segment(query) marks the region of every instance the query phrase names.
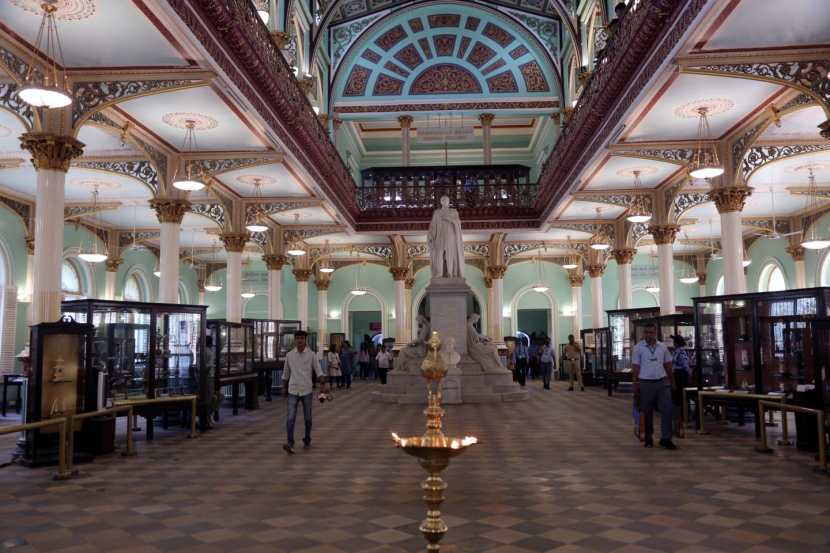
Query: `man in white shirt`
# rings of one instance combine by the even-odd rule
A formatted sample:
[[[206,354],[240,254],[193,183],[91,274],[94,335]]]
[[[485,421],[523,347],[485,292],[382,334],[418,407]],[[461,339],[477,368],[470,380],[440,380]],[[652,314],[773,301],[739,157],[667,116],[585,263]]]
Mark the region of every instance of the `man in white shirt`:
[[[302,401],[305,427],[304,441],[304,448],[308,449],[311,445],[313,382],[313,375],[322,376],[317,357],[314,352],[307,348],[307,332],[298,329],[294,334],[294,348],[287,353],[283,370],[283,393],[288,396],[287,425],[287,441],[283,448],[288,454],[294,454],[294,432],[298,403]]]
[[[644,339],[637,344],[632,355],[632,369],[635,391],[640,393],[640,411],[645,417],[645,448],[653,447],[653,412],[655,407],[659,407],[661,418],[661,437],[659,446],[672,450],[677,448],[672,441],[672,412],[673,408],[672,395],[673,378],[672,371],[672,357],[666,346],[656,340],[657,327],[653,324],[645,327],[644,332]]]

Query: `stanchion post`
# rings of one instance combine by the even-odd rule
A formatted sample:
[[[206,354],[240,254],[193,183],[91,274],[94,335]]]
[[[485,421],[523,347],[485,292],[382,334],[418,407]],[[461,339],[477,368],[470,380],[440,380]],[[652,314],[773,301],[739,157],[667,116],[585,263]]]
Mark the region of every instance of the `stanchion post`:
[[[72,452],[68,451],[69,461],[67,461],[67,450],[69,447],[67,433],[69,417],[63,419],[59,425],[59,435],[58,458],[59,461],[58,472],[53,479],[57,480],[64,480],[71,477],[71,460]],[[74,433],[70,431],[70,439]]]
[[[757,448],[756,447],[756,451],[763,453],[773,453],[773,451],[768,445],[768,440],[766,427],[765,423],[760,425],[761,441],[761,446]],[[762,422],[764,419],[765,405],[763,401],[758,401],[758,407],[759,417]]]

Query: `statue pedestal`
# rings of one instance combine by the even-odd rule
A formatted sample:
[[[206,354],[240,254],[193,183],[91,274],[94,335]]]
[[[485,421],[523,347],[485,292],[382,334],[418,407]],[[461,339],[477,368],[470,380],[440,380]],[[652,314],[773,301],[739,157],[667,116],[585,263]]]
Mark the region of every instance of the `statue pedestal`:
[[[447,343],[450,337],[455,339],[455,351],[462,356],[456,368],[450,370],[443,382],[443,403],[448,404],[518,401],[527,399],[528,391],[512,381],[512,374],[506,368],[499,372],[485,372],[481,365],[467,355],[467,301],[471,290],[463,278],[433,278],[426,290],[430,303],[430,323],[432,331],[438,331],[443,343]],[[375,401],[403,404],[426,404],[426,384],[419,371],[411,368],[407,371],[392,370],[388,374],[388,383],[372,394]]]

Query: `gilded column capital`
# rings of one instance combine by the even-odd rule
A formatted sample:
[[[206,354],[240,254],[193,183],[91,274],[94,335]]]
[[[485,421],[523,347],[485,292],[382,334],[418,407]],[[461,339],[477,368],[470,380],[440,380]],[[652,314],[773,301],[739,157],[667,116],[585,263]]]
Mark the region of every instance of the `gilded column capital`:
[[[492,288],[493,281],[491,277],[485,273],[484,280],[485,287],[489,289]]]
[[[479,119],[483,126],[490,126],[494,120],[495,116],[493,113],[483,113],[479,115]]]
[[[631,264],[636,253],[636,249],[630,248],[624,248],[620,249],[613,249],[610,253],[614,258],[617,264],[620,265]]]
[[[410,128],[412,123],[414,120],[412,116],[408,115],[402,115],[398,117],[398,122],[400,123],[401,127],[406,129]]]
[[[680,228],[678,225],[670,225],[650,225],[648,228],[649,233],[653,236],[654,240],[657,245],[672,244],[674,243],[677,234]]]
[[[123,261],[123,258],[119,257],[110,257],[106,259],[106,272],[117,272],[119,268]]]
[[[318,291],[327,291],[329,288],[331,282],[329,278],[322,278],[318,274],[315,279],[315,286]]]
[[[568,271],[568,278],[572,287],[582,287],[584,280],[584,275],[580,272]]]
[[[267,267],[268,270],[281,270],[287,262],[287,258],[283,255],[271,254],[267,254],[262,256],[262,258]]]
[[[275,31],[270,34],[277,48],[281,50],[285,48],[290,40],[290,36],[288,33],[280,31]]]
[[[326,127],[328,126],[328,123],[330,119],[328,114],[324,113],[320,113],[319,115],[318,113],[318,118],[323,126]]]
[[[34,255],[35,247],[35,241],[34,236],[28,235],[27,235],[25,239],[27,252],[27,255]]]
[[[303,77],[297,79],[297,84],[300,90],[306,95],[310,94],[313,88],[314,84],[314,77]]]
[[[393,277],[393,281],[405,281],[409,272],[407,267],[391,267],[389,270]]]
[[[409,290],[413,288],[415,282],[415,278],[413,277],[409,277],[405,279],[405,288]]]
[[[149,202],[151,208],[155,210],[160,223],[173,223],[181,225],[184,214],[190,210],[190,202],[182,199],[158,198],[152,198]]]
[[[600,278],[603,274],[605,266],[601,264],[590,264],[585,267],[591,278]]]
[[[339,129],[343,122],[343,120],[339,118],[335,117],[331,119],[334,130],[336,131]]]
[[[794,261],[803,261],[805,257],[805,248],[802,246],[797,244],[795,245],[791,245],[787,246],[786,251],[790,254]]]
[[[494,280],[499,279],[503,279],[507,269],[507,265],[495,265],[487,267],[487,270],[490,277]]]
[[[721,186],[716,187],[709,191],[708,195],[715,204],[719,213],[740,212],[744,209],[746,198],[751,195],[752,189],[747,186]]]
[[[697,281],[701,284],[705,284],[706,282],[707,273],[705,272],[697,272],[696,275],[700,281]]]
[[[310,269],[302,268],[294,268],[292,272],[297,282],[308,282],[310,278],[312,272]]]
[[[31,161],[36,170],[56,170],[66,173],[69,169],[72,160],[82,155],[85,144],[70,136],[60,136],[49,133],[35,132],[28,132],[20,136],[21,148],[28,151],[32,156]]]
[[[226,251],[231,252],[243,252],[246,244],[250,237],[250,233],[244,232],[246,233],[225,233],[218,235],[225,246]]]

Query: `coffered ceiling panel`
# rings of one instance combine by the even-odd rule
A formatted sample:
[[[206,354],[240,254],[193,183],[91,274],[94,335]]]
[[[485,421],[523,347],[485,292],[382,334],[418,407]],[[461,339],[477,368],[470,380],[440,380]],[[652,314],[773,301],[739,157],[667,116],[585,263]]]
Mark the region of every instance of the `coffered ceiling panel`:
[[[824,44],[830,43],[830,28],[827,24],[830,19],[830,3],[825,0],[740,0],[721,25],[719,18],[713,26],[715,32],[703,45],[704,50],[738,49],[753,48]],[[730,6],[729,2],[723,2],[726,14]],[[801,13],[803,17],[793,17]]]
[[[592,190],[632,188],[635,171],[640,171],[641,187],[652,188],[656,187],[681,169],[679,165],[664,162],[620,156],[611,156],[602,161],[598,170],[594,171],[584,188]]]
[[[764,132],[760,138],[761,141],[800,141],[798,140],[811,141],[820,139],[818,125],[822,123],[826,120],[823,110],[820,106],[814,106],[784,115],[781,119],[780,126],[770,125]]]
[[[379,234],[359,234],[353,235],[345,233],[335,233],[307,239],[306,242],[313,245],[324,245],[327,241],[330,245],[353,244],[380,244],[389,245],[389,240],[387,235]]]
[[[317,225],[334,224],[335,222],[326,210],[320,207],[311,207],[272,214],[271,218],[279,224],[284,225],[291,225],[297,223],[301,225]],[[295,220],[295,214],[299,214],[299,221]]]
[[[243,197],[255,197],[255,182],[259,181],[261,185],[261,193],[263,197],[290,196],[304,197],[309,195],[307,191],[284,165],[277,163],[273,164],[248,168],[221,174],[218,178],[224,184]]]
[[[773,212],[773,202],[774,200],[775,212],[778,216],[793,214],[805,209],[807,205],[808,196],[804,195],[794,195],[782,190],[778,189],[773,193],[766,187],[756,187],[753,191],[752,195],[747,199],[741,216],[751,217],[756,216],[770,216]]]
[[[145,14],[143,2],[128,0],[71,0],[57,3],[59,7],[56,16],[65,62],[68,67],[152,67],[189,65],[186,60],[168,38],[166,32],[161,32]],[[6,0],[0,3],[0,20],[7,30],[12,30],[30,44],[34,45],[41,20],[40,0]]]
[[[571,239],[578,240],[586,240],[591,238],[592,233],[569,229],[565,229],[551,228],[542,234],[545,240],[567,240]],[[515,235],[511,234],[507,237],[512,240],[524,240],[524,234],[519,234]]]
[[[208,87],[199,87],[137,98],[117,105],[119,109],[177,150],[182,150],[187,120],[195,121],[195,137],[197,150],[265,150],[263,143],[246,124],[240,114],[230,107],[218,94]]]
[[[91,201],[91,195],[95,187],[99,187],[99,201],[117,201],[128,199],[150,198],[152,193],[146,185],[135,179],[114,173],[86,169],[70,168],[66,178],[65,195],[67,201]]]
[[[107,155],[111,156],[126,155],[135,155],[140,153],[128,143],[123,146],[119,136],[95,126],[85,125],[80,130],[77,137],[84,145],[84,155],[89,156],[96,156]]]
[[[683,219],[694,220],[694,223],[682,226],[678,238],[682,239],[687,236],[691,239],[704,239],[713,238],[719,241],[721,232],[720,217],[714,203],[709,202],[691,209],[683,215]],[[750,226],[744,225],[742,230],[746,231],[751,230]]]
[[[615,219],[625,212],[626,207],[596,202],[584,201],[577,200],[568,205],[562,213],[559,218],[563,220],[594,219],[598,218],[607,219]],[[598,215],[597,211],[598,207],[601,211]]]
[[[820,152],[801,155],[766,164],[751,175],[749,184],[756,188],[767,189],[771,186],[775,186],[776,190],[792,187],[807,187],[809,183],[809,173],[812,168],[818,186],[830,186],[830,152]]]
[[[155,211],[148,206],[147,201],[143,200],[128,200],[123,202],[121,207],[115,210],[101,211],[98,216],[99,220],[108,225],[119,228],[125,231],[130,231],[134,228],[159,228],[159,222]]]
[[[778,85],[745,79],[699,75],[681,74],[674,77],[667,89],[662,88],[655,94],[645,100],[642,105],[629,120],[628,128],[623,135],[624,142],[653,141],[693,140],[697,137],[698,119],[697,109],[702,106],[709,108],[709,123],[713,137],[722,136],[780,89]]]

